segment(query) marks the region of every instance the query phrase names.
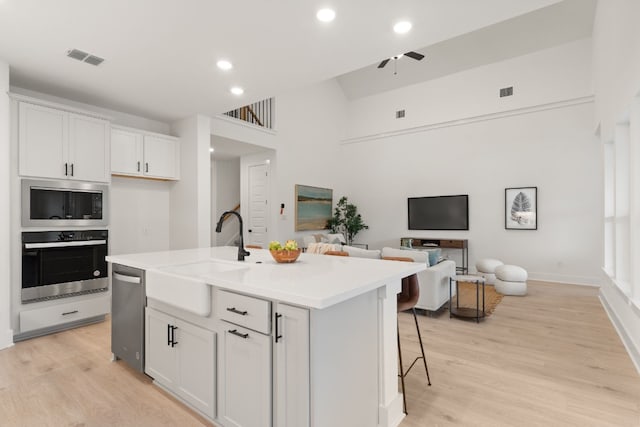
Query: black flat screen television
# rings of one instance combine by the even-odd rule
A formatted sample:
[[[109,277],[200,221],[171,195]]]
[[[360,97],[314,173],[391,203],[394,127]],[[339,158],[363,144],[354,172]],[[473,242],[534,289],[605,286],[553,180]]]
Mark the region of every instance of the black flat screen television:
[[[423,197],[408,198],[408,230],[469,230],[468,201],[468,195],[455,195],[451,196]]]

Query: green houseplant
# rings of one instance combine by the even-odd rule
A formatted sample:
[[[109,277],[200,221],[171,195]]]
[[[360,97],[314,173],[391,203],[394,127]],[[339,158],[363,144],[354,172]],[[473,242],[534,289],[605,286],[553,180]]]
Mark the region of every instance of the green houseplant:
[[[355,237],[361,230],[370,228],[363,221],[361,216],[357,211],[357,206],[351,203],[348,203],[348,198],[343,195],[338,202],[335,208],[333,217],[327,221],[327,227],[334,233],[339,233],[343,234],[348,245],[351,245]]]

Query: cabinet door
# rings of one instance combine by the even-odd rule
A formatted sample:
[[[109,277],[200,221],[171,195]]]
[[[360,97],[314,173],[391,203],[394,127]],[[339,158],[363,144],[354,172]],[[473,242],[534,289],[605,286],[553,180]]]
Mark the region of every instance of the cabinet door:
[[[176,350],[169,342],[171,332],[170,328],[175,323],[173,318],[151,308],[146,308],[145,341],[146,341],[145,354],[145,372],[155,380],[167,387],[174,388],[177,376]]]
[[[275,309],[274,328],[274,379],[275,385],[274,406],[275,410],[274,427],[308,427],[310,422],[309,403],[310,399],[309,348],[309,310],[295,307],[284,304],[278,304]]]
[[[214,409],[215,395],[215,336],[213,332],[176,319],[177,329],[175,333],[176,348],[178,352],[178,393],[190,404],[211,418],[215,417]]]
[[[110,177],[109,168],[109,122],[105,120],[69,113],[69,148],[70,178],[79,180],[88,181],[108,182]]]
[[[219,353],[219,373],[220,377],[219,388],[219,416],[225,426],[246,427],[267,427],[271,425],[271,337],[224,322],[224,332]]]
[[[124,130],[112,128],[111,135],[111,173],[116,174],[137,176],[142,175],[143,147],[143,138],[142,134]]]
[[[19,106],[19,175],[49,178],[66,178],[65,171],[65,164],[67,160],[68,120],[68,113],[55,109],[37,105],[21,102]]]
[[[179,150],[178,141],[171,139],[145,135],[144,138],[144,167],[143,171],[145,176],[168,179],[177,179],[179,176]]]

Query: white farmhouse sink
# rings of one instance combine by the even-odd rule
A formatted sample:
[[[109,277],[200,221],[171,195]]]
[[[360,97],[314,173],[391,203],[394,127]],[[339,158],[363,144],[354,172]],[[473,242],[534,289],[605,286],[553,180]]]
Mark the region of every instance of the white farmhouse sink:
[[[213,261],[204,261],[192,263],[169,266],[146,270],[146,293],[148,297],[202,316],[208,316],[211,311],[211,286],[206,283],[219,274],[236,270],[246,269],[248,266],[232,263]]]

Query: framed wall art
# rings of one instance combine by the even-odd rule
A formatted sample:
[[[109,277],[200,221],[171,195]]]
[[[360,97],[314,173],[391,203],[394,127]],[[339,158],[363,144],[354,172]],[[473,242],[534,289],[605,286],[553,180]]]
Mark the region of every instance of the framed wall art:
[[[295,231],[316,230],[322,230],[327,228],[327,222],[332,216],[332,198],[333,190],[324,188],[302,185],[295,185]]]
[[[505,188],[505,229],[516,230],[537,230],[537,187],[521,187],[517,188]]]

